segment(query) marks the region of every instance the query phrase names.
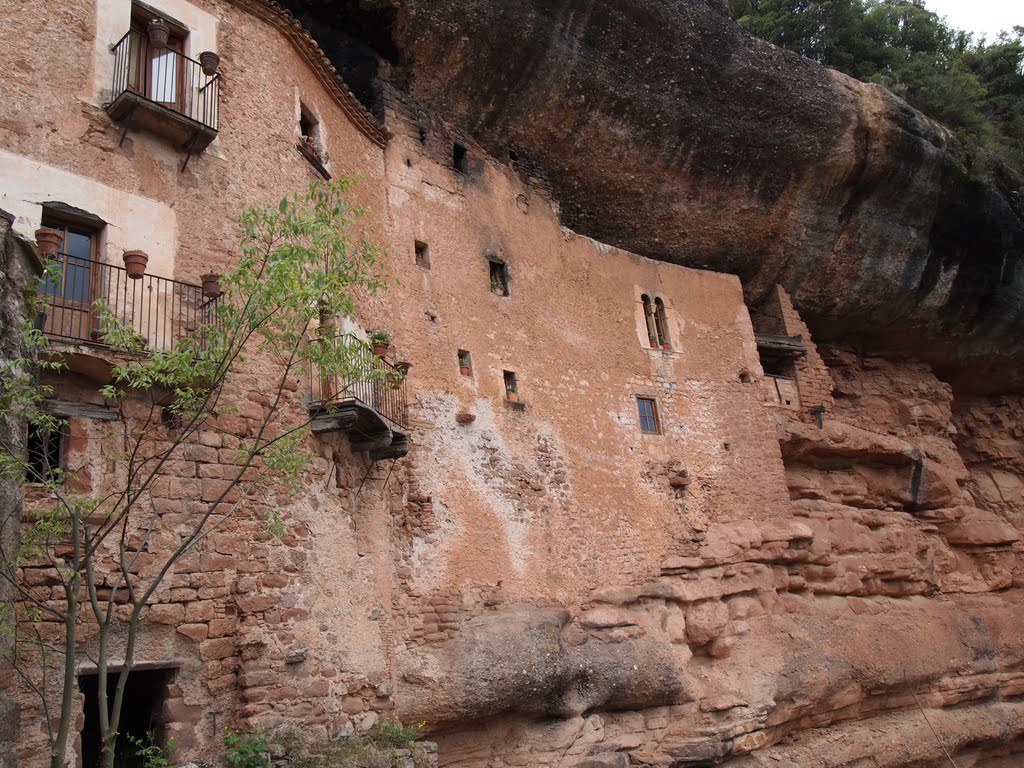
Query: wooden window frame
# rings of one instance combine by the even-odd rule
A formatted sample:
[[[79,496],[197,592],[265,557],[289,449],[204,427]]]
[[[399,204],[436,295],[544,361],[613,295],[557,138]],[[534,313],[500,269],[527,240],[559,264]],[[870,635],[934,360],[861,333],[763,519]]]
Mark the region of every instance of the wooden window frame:
[[[636,395],[639,421],[642,434],[660,435],[664,434],[662,424],[660,417],[657,398],[643,395]],[[647,429],[646,426],[648,419],[653,422],[654,430]],[[650,413],[645,413],[644,407],[645,403],[650,405]]]
[[[31,485],[43,485],[54,480],[54,475],[65,469],[68,425],[65,423],[57,429],[56,437],[50,430],[43,434],[30,424],[26,432],[25,445],[27,464],[25,483]],[[33,438],[35,434],[36,439],[45,443],[42,458],[43,463],[50,464],[49,457],[51,450],[49,442],[56,439],[56,446],[55,450],[57,458],[56,466],[35,466],[34,455],[40,452],[33,450]]]
[[[491,293],[497,296],[506,297],[510,296],[509,281],[509,275],[507,263],[491,256],[488,260],[488,269],[489,285]]]

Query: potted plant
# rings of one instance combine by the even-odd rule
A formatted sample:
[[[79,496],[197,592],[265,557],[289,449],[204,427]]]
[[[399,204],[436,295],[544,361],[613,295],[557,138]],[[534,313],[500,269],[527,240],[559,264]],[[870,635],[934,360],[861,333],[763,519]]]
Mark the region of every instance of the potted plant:
[[[204,74],[210,77],[216,76],[218,70],[220,59],[219,55],[211,51],[204,51],[199,54],[199,60],[201,68]]]
[[[517,385],[514,383],[507,383],[506,386],[506,395],[507,399],[514,402],[518,402],[518,396]]]
[[[123,252],[123,259],[126,270],[130,279],[139,279],[144,276],[148,260],[148,254],[140,250],[131,250]]]
[[[59,231],[48,227],[41,227],[35,231],[35,237],[38,248],[41,254],[45,257],[50,257],[55,256],[58,252],[63,238]]]
[[[328,152],[318,137],[306,137],[307,142],[307,146],[322,165],[324,165],[329,161],[330,157]]]
[[[209,299],[214,299],[219,297],[222,293],[219,283],[220,277],[220,273],[208,273],[200,276],[203,296]]]
[[[406,380],[411,363],[405,362],[397,362],[394,366],[394,371],[390,380],[391,390],[398,390]]]
[[[470,366],[470,360],[468,352],[460,352],[458,357],[460,373],[463,376],[470,376],[471,371]]]
[[[389,350],[391,343],[391,338],[388,332],[382,329],[378,329],[371,332],[369,337],[372,347],[373,354],[379,357],[385,357]]]
[[[170,31],[169,25],[162,19],[158,18],[154,18],[149,24],[147,30],[148,38],[151,45],[157,49],[161,49],[165,48],[169,39]]]

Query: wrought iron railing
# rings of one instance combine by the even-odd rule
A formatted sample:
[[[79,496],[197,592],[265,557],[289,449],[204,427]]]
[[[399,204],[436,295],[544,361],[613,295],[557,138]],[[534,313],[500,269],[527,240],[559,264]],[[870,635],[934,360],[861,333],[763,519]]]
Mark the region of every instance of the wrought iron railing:
[[[200,63],[168,47],[157,48],[151,44],[146,34],[131,29],[113,48],[115,60],[111,101],[115,101],[127,91],[172,110],[216,131],[218,127],[220,77],[216,74],[211,76],[204,73]]]
[[[36,320],[37,327],[48,336],[65,341],[106,345],[101,321],[105,313],[135,330],[144,348],[152,350],[173,348],[174,343],[204,326],[217,322],[216,304],[220,299],[205,296],[200,286],[148,274],[132,279],[124,267],[60,253],[51,258],[39,290],[44,297],[44,309]]]
[[[310,366],[310,377],[311,409],[328,408],[331,404],[357,401],[369,407],[398,427],[406,430],[408,422],[407,392],[404,372],[366,348],[364,343],[350,335],[341,335],[314,339],[309,343],[337,345],[344,344],[351,351],[344,356],[349,375],[326,374],[316,365]]]

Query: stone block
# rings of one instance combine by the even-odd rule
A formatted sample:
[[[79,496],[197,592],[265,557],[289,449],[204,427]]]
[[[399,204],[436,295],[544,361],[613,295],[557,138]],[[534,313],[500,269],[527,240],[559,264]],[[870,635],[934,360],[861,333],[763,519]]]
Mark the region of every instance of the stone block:
[[[178,632],[195,641],[205,640],[208,635],[209,627],[207,624],[193,623],[191,624],[183,624],[176,628]]]
[[[696,646],[703,646],[717,638],[725,630],[729,620],[729,612],[727,607],[724,603],[714,600],[708,600],[693,606],[686,614],[686,630],[688,639]]]
[[[237,602],[238,608],[245,613],[255,613],[264,611],[277,605],[280,601],[280,597],[276,595],[247,595],[238,597]]]
[[[170,625],[174,625],[182,622],[185,617],[185,606],[181,604],[159,604],[150,606],[149,607],[146,614],[146,618],[149,622]]]
[[[188,603],[184,609],[184,616],[186,622],[193,623],[204,623],[214,619],[216,606],[212,600],[201,601]]]
[[[233,638],[219,638],[217,639],[208,639],[200,643],[200,657],[204,660],[221,659],[229,657],[235,654],[236,650],[235,642]]]

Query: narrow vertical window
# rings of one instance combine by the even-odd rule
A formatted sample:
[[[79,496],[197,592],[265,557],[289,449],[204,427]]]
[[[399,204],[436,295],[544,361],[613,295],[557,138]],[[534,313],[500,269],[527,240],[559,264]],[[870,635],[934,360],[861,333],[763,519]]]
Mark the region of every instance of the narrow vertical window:
[[[644,317],[650,347],[654,348],[658,348],[659,344],[655,320],[655,308],[648,295],[644,294],[642,298]]]
[[[466,147],[458,143],[453,143],[453,168],[460,173],[466,173],[468,167]]]
[[[40,287],[40,292],[46,295],[45,316],[38,319],[42,329],[47,335],[93,342],[99,338],[100,314],[93,302],[99,298],[106,298],[110,301],[116,301],[116,297],[100,295],[98,255],[99,232],[91,227],[64,220],[44,208],[41,226],[57,230],[61,237],[60,251],[47,267],[45,278]]]
[[[514,402],[518,402],[518,388],[516,376],[514,372],[505,370],[503,373],[505,390],[507,399]]]
[[[501,296],[509,296],[508,281],[508,272],[506,263],[492,259],[489,262],[489,283],[491,292],[496,295]]]
[[[300,102],[299,130],[300,134],[300,147],[306,155],[322,165],[326,165],[330,159],[320,124],[312,110]]]
[[[469,351],[460,349],[457,353],[457,357],[461,376],[469,377],[472,373],[471,356]]]
[[[661,298],[655,298],[655,307],[654,318],[657,340],[661,347],[667,349],[671,347],[668,332],[668,327],[664,303]]]
[[[648,434],[661,434],[661,428],[656,401],[652,398],[638,397],[637,400],[641,431]]]
[[[416,265],[426,269],[430,269],[431,265],[429,248],[427,244],[416,240],[414,245],[415,257],[415,261]]]
[[[28,463],[26,481],[32,483],[45,483],[57,480],[63,467],[64,435],[64,429],[47,429],[30,424],[28,431],[28,436],[26,448]]]

